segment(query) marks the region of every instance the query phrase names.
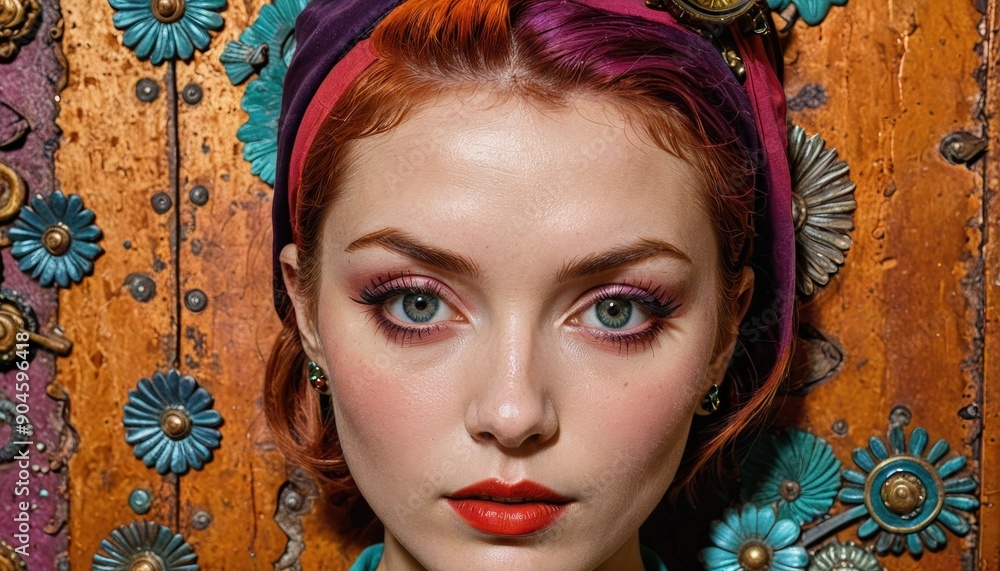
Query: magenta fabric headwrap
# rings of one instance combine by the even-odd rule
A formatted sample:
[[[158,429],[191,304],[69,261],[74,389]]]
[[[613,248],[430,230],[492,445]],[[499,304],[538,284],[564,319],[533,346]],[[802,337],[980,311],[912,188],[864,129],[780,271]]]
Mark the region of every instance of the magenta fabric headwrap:
[[[278,257],[283,246],[296,240],[294,220],[298,187],[307,153],[324,119],[347,88],[377,57],[366,39],[374,27],[402,0],[311,0],[296,22],[296,50],[285,79],[279,128],[278,152],[273,211],[274,237],[273,249],[275,306],[282,318],[291,309],[282,279]],[[746,71],[745,90],[758,140],[751,145],[761,155],[755,158],[764,175],[759,177],[755,227],[757,234],[752,261],[757,272],[755,300],[751,310],[762,324],[755,347],[746,348],[752,353],[760,352],[772,368],[777,360],[786,355],[791,342],[795,288],[795,235],[791,212],[792,188],[786,153],[785,97],[781,83],[769,60],[762,36],[735,34]],[[710,42],[680,23],[668,12],[648,8],[643,0],[568,0],[607,12],[643,18],[670,28],[680,45],[711,53],[713,61],[705,62],[707,80],[722,83],[734,81],[730,71]]]

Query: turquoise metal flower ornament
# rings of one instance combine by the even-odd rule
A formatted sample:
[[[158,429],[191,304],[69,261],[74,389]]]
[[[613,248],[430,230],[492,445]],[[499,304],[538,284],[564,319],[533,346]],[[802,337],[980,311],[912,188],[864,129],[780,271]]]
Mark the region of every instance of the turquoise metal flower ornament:
[[[832,506],[840,487],[840,476],[841,462],[835,457],[829,444],[821,438],[797,429],[787,429],[776,435],[763,435],[755,445],[741,469],[741,499],[760,505],[776,504],[779,518],[794,520],[801,524],[808,523],[826,514]]]
[[[773,10],[785,13],[791,6],[795,11],[797,16],[802,18],[808,25],[818,25],[824,20],[833,5],[840,6],[845,6],[848,0],[767,0],[769,7]]]
[[[86,274],[90,274],[94,267],[92,261],[104,251],[95,243],[101,236],[101,230],[93,224],[95,212],[83,208],[82,198],[75,194],[67,196],[57,189],[48,199],[38,195],[31,199],[30,206],[23,207],[18,221],[8,234],[12,241],[12,255],[19,260],[19,267],[22,271],[31,272],[31,277],[38,280],[42,286],[50,286],[54,281],[61,287],[69,287],[71,281],[79,283]]]
[[[947,543],[944,527],[961,537],[970,530],[969,520],[960,511],[970,512],[980,505],[976,497],[967,493],[976,490],[977,484],[972,478],[953,476],[968,463],[964,455],[942,461],[949,449],[947,441],[940,439],[927,451],[928,433],[922,427],[914,429],[907,444],[901,427],[895,426],[889,432],[889,447],[881,438],[871,437],[868,449],[856,448],[852,457],[861,471],[846,469],[841,473],[845,483],[839,499],[846,504],[864,504],[868,517],[858,528],[858,536],[863,539],[876,536],[875,549],[880,555],[890,552],[898,555],[908,551],[915,556],[921,555],[925,549],[938,550]]]
[[[155,65],[174,59],[189,59],[196,49],[203,51],[207,49],[211,39],[208,31],[221,29],[224,19],[217,13],[226,6],[226,0],[109,0],[110,5],[116,10],[113,19],[115,27],[124,31],[123,44],[132,49],[140,59],[148,59]]]
[[[249,119],[237,130],[237,138],[244,143],[243,156],[251,165],[251,173],[256,175],[269,186],[274,184],[277,155],[278,121],[281,105],[282,89],[287,67],[295,50],[294,29],[295,21],[306,5],[308,0],[277,0],[272,4],[263,6],[258,17],[253,24],[242,33],[238,42],[229,42],[220,59],[224,65],[231,82],[236,86],[259,70],[259,76],[247,84],[241,104]]]
[[[219,447],[221,435],[217,428],[222,422],[222,416],[216,411],[211,409],[213,398],[204,388],[200,388],[191,376],[181,375],[174,369],[167,374],[156,372],[152,379],[144,378],[138,382],[137,389],[129,391],[129,399],[124,408],[124,424],[126,428],[126,441],[134,447],[134,454],[148,466],[154,466],[160,474],[172,473],[181,475],[191,467],[200,470],[212,457],[212,450]]]
[[[240,84],[275,58],[279,59],[287,66],[295,49],[294,28],[296,18],[306,5],[307,0],[276,0],[273,4],[264,5],[255,21],[242,32],[238,41],[229,41],[220,59],[231,82],[235,85]]]
[[[803,547],[791,545],[799,538],[800,527],[795,521],[787,519],[777,519],[775,509],[770,506],[759,508],[750,502],[738,509],[727,509],[722,520],[713,521],[710,528],[710,539],[714,545],[700,551],[699,558],[708,571],[802,571],[809,562],[808,554]]]
[[[102,551],[95,554],[92,561],[92,571],[137,571],[141,570],[158,571],[199,571],[198,556],[182,536],[162,525],[149,521],[137,521],[117,528],[99,545]]]

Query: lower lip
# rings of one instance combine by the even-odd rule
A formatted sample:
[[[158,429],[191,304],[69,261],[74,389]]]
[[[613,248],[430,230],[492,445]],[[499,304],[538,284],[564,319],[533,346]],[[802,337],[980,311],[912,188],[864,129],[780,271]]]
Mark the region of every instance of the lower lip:
[[[527,503],[505,503],[474,499],[455,499],[447,498],[449,504],[470,526],[481,532],[498,535],[512,536],[527,535],[549,527],[564,513],[567,504],[557,504],[541,502]]]

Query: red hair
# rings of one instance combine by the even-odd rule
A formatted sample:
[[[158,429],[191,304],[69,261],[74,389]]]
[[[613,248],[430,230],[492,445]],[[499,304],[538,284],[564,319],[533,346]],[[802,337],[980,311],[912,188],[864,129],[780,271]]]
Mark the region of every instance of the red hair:
[[[705,205],[713,218],[720,254],[719,329],[715,351],[725,348],[740,334],[735,312],[753,236],[754,187],[759,176],[746,141],[757,134],[742,132],[729,103],[747,100],[737,82],[708,82],[700,75],[705,55],[673,50],[663,26],[639,18],[609,14],[565,0],[520,1],[472,0],[409,0],[391,12],[372,32],[372,47],[380,58],[356,78],[325,119],[306,157],[293,224],[298,230],[298,289],[310,320],[315,317],[320,262],[319,257],[323,215],[335,203],[344,173],[352,163],[352,142],[391,129],[405,119],[415,106],[441,93],[484,86],[502,97],[522,97],[541,105],[570,106],[576,96],[596,97],[613,105],[657,146],[689,162],[700,176]],[[279,447],[293,461],[319,476],[330,490],[357,493],[341,450],[331,411],[322,425],[319,398],[305,380],[306,361],[294,312],[288,312],[268,364],[263,410]],[[760,377],[748,353],[738,344],[723,387],[724,409],[711,420],[695,422],[673,491],[689,490],[700,470],[708,465],[721,471],[720,454],[768,410],[787,369],[787,351]],[[769,305],[780,315],[785,308],[773,308],[773,298],[760,293],[754,295],[755,306]]]

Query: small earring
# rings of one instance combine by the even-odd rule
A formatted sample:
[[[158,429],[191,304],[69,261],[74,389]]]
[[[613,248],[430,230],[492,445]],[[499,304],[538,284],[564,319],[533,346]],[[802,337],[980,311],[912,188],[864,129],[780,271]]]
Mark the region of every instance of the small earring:
[[[322,394],[326,393],[328,386],[327,379],[324,372],[320,366],[313,361],[309,361],[308,366],[308,379],[313,389]]]
[[[708,416],[718,411],[721,406],[721,401],[719,395],[719,386],[714,383],[700,404],[696,409],[695,413],[700,416]]]

